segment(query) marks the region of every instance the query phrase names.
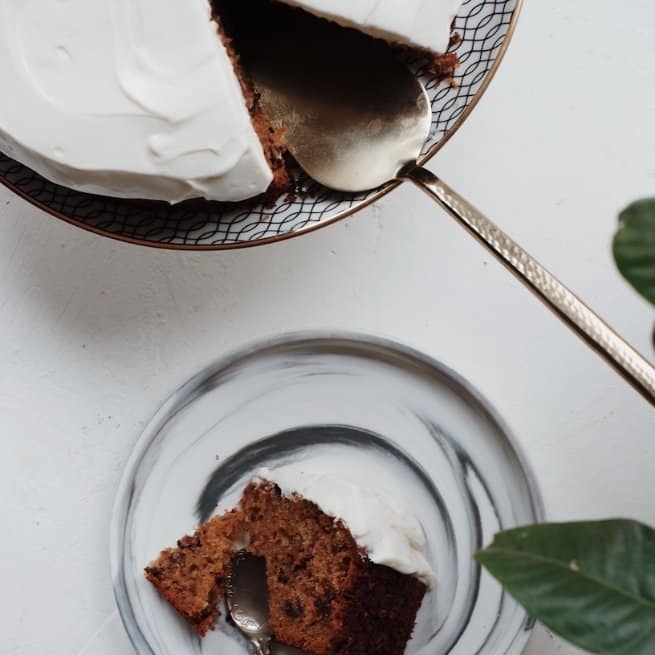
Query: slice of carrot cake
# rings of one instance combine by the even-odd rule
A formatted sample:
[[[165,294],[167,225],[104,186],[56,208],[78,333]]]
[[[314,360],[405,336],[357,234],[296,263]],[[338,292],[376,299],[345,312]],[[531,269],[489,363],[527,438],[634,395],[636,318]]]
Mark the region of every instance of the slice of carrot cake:
[[[146,570],[146,576],[164,598],[204,636],[216,621],[233,557],[242,543],[248,552],[265,559],[269,600],[270,628],[276,641],[316,655],[403,655],[425,593],[434,581],[434,574],[423,552],[425,541],[420,525],[390,502],[347,481],[331,477],[306,475],[292,466],[274,470],[262,470],[246,488],[237,508],[200,526],[194,535],[182,538],[176,548],[166,550]]]

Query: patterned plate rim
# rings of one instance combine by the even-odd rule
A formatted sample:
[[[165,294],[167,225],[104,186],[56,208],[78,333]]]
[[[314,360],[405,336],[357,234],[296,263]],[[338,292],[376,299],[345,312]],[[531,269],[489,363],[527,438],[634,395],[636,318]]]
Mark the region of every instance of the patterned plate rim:
[[[393,182],[377,191],[355,205],[319,222],[285,233],[252,241],[241,241],[232,243],[212,244],[193,244],[159,243],[122,235],[88,225],[49,207],[7,180],[4,176],[0,176],[0,183],[21,198],[46,213],[77,228],[120,242],[156,249],[179,251],[210,251],[237,250],[267,245],[300,237],[337,223],[371,205],[399,187],[403,182]],[[430,161],[450,140],[458,131],[476,107],[493,80],[504,59],[514,35],[525,0],[516,0],[510,24],[506,35],[494,61],[475,95],[462,113],[439,141],[431,147],[419,161],[422,166]]]

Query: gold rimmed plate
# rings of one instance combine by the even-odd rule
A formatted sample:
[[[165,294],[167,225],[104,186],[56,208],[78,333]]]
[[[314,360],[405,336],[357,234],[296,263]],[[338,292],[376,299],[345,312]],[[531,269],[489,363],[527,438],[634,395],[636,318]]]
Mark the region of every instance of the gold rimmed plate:
[[[299,181],[300,193],[281,197],[272,205],[257,201],[248,203],[228,204],[197,200],[174,205],[156,202],[127,200],[86,194],[53,184],[23,165],[0,153],[0,182],[23,198],[57,218],[92,232],[139,245],[182,250],[217,250],[262,245],[301,235],[341,220],[377,200],[398,186],[394,183],[369,193],[346,194],[330,191],[306,178]],[[452,47],[461,63],[452,85],[440,83],[419,60],[407,61],[428,89],[433,111],[432,131],[423,151],[423,162],[434,156],[461,126],[486,90],[502,60],[518,21],[522,0],[464,0],[454,24],[454,31],[460,38]]]

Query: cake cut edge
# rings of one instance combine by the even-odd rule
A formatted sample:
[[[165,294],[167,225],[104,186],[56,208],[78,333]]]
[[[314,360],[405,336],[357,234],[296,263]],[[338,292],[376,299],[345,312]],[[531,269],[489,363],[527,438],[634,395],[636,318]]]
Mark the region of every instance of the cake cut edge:
[[[273,176],[273,180],[264,195],[272,199],[292,190],[294,182],[288,167],[288,162],[290,158],[284,137],[284,131],[279,128],[275,128],[260,103],[260,96],[242,65],[240,56],[232,35],[222,19],[216,1],[210,0],[210,6],[212,19],[217,27],[217,34],[233,66],[234,72],[240,85],[246,106],[254,129],[258,137]]]

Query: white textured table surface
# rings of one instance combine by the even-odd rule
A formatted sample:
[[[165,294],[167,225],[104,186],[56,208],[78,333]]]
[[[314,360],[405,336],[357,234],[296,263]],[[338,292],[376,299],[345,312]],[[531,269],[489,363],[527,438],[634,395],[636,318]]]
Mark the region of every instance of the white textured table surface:
[[[405,188],[349,221],[294,242],[240,253],[191,255],[144,250],[85,234],[44,215],[4,190],[0,191],[0,518],[4,530],[0,545],[0,652],[4,655],[128,655],[131,651],[115,613],[108,566],[108,526],[114,492],[125,461],[145,421],[174,388],[216,356],[247,341],[287,331],[316,328],[359,330],[389,335],[441,359],[467,377],[495,404],[518,436],[539,478],[550,519],[569,519],[626,515],[655,524],[652,483],[655,460],[655,412],[455,225],[412,188]],[[655,194],[655,132],[651,129],[655,100],[652,29],[655,7],[651,0],[632,0],[627,17],[624,2],[529,0],[512,48],[490,91],[462,131],[433,163],[433,168],[485,210],[651,357],[649,338],[655,313],[626,286],[612,266],[609,247],[619,208],[636,197]],[[575,651],[539,631],[527,653],[531,655],[571,654]]]

